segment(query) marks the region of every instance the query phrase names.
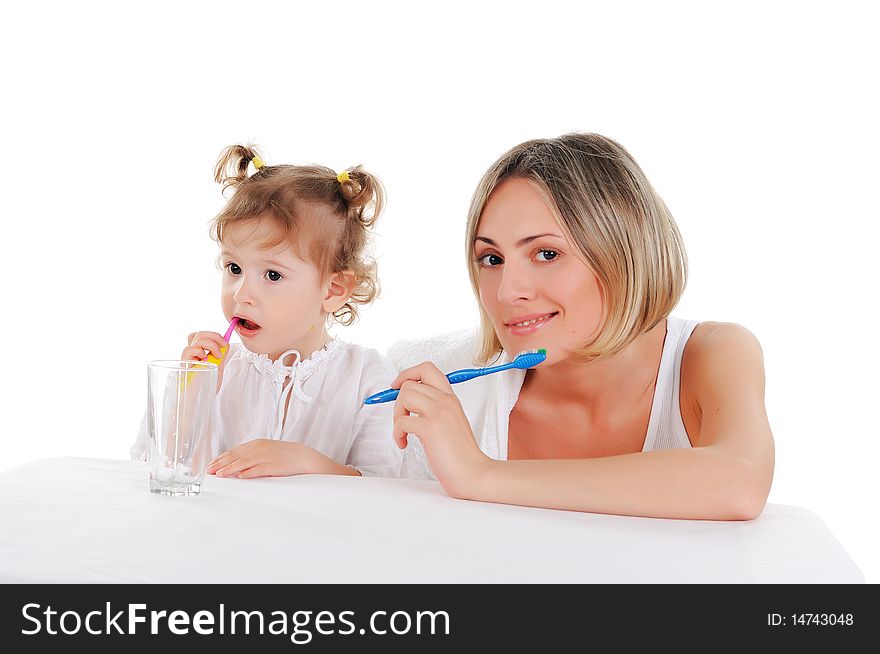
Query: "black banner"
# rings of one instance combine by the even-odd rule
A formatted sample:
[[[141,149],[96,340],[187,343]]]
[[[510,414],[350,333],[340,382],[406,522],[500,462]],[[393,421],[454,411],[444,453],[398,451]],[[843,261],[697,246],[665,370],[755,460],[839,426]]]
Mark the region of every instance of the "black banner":
[[[257,647],[259,652],[332,651],[353,647],[385,652],[442,651],[469,644],[522,650],[526,648],[556,649],[612,643],[615,648],[638,644],[696,647],[768,644],[846,647],[879,636],[880,598],[876,585],[270,585],[13,585],[0,586],[0,642],[6,651],[63,651],[86,646],[89,652],[117,652],[129,645],[161,647],[163,651],[221,651]]]

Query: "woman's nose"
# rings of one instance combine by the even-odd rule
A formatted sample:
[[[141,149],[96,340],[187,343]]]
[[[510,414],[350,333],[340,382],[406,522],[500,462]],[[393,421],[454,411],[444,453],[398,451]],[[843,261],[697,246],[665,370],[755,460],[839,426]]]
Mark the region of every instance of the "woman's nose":
[[[535,298],[535,289],[526,266],[520,265],[516,263],[505,262],[504,266],[501,273],[501,279],[498,291],[498,300],[503,303],[514,303],[518,301],[529,300]]]

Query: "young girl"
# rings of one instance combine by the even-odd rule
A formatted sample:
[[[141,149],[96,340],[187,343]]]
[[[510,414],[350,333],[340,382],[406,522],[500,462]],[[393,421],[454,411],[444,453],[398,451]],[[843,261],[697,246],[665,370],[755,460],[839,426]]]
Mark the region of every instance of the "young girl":
[[[391,407],[378,411],[361,403],[366,396],[386,388],[397,372],[378,352],[330,337],[326,328],[330,318],[348,326],[357,316],[357,306],[371,302],[379,292],[374,263],[365,256],[368,234],[383,208],[384,196],[379,180],[358,166],[338,174],[322,166],[266,165],[253,147],[237,145],[225,149],[216,165],[215,180],[235,193],[213,223],[213,236],[220,246],[223,271],[221,302],[226,321],[238,318],[236,329],[243,343],[227,347],[220,333],[203,331],[190,334],[181,359],[204,360],[209,353],[222,359],[218,373],[217,411],[208,474],[244,478],[315,473],[353,475],[398,475],[401,456],[390,439]],[[146,427],[143,423],[132,457],[145,457]]]
[[[394,438],[406,448],[408,434],[415,434],[404,461],[405,476],[426,477],[420,457],[450,494],[460,498],[562,509],[653,517],[734,520],[756,518],[764,507],[774,471],[774,445],[765,409],[762,351],[754,335],[739,325],[685,320],[669,316],[686,286],[686,258],[679,232],[668,210],[628,152],[616,142],[596,134],[570,134],[557,139],[527,141],[504,154],[483,176],[471,204],[466,239],[472,284],[481,308],[482,330],[479,364],[500,356],[505,361],[526,350],[547,348],[547,360],[532,370],[494,374],[483,398],[464,397],[481,387],[462,384],[452,388],[437,366],[427,362],[403,371],[391,386],[402,389],[395,405]],[[464,414],[458,392],[471,414]]]

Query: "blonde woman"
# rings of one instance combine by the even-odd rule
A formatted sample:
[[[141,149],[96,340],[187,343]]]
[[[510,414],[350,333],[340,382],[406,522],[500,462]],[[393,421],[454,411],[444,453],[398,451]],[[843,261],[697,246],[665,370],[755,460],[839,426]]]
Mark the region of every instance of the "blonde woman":
[[[495,374],[486,412],[479,420],[470,419],[442,371],[428,362],[403,370],[392,385],[401,390],[394,409],[394,437],[400,448],[422,446],[431,472],[451,495],[458,498],[559,509],[662,518],[745,520],[756,518],[764,507],[774,472],[774,444],[764,404],[764,373],[761,346],[748,330],[736,324],[683,320],[670,315],[684,290],[688,266],[682,241],[672,216],[629,153],[615,141],[595,134],[570,134],[554,139],[529,141],[513,148],[488,169],[477,187],[469,213],[466,242],[472,284],[480,305],[482,334],[478,363],[510,359],[522,351],[547,348],[547,360],[533,370]]]

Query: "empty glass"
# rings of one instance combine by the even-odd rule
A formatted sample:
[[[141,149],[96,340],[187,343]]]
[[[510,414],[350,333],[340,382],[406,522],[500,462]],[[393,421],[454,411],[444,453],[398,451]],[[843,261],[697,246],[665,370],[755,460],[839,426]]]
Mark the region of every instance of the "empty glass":
[[[211,435],[218,369],[216,364],[206,362],[169,360],[150,362],[148,366],[147,453],[151,492],[169,495],[194,495],[200,493],[210,453]]]

